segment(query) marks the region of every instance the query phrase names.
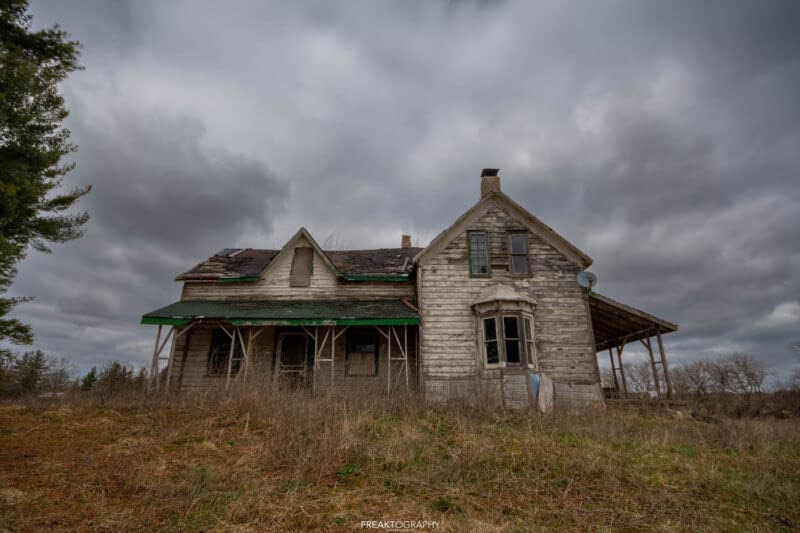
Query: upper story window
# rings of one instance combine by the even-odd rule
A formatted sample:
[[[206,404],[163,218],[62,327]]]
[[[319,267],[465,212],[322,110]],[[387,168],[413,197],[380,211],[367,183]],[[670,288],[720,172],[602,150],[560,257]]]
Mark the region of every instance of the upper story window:
[[[313,251],[311,247],[297,246],[294,250],[291,266],[290,277],[290,287],[309,287],[313,270]]]
[[[510,232],[508,235],[508,242],[510,271],[512,275],[525,275],[529,274],[528,256],[528,237],[526,232]]]
[[[487,237],[486,233],[482,231],[470,231],[468,234],[468,247],[470,276],[475,277],[486,277],[490,276]]]
[[[226,375],[227,373],[232,338],[221,329],[214,329],[212,335],[212,340],[207,363],[207,371],[208,375]],[[231,375],[237,374],[241,366],[242,356],[241,343],[237,342],[234,346],[233,359],[231,362]]]

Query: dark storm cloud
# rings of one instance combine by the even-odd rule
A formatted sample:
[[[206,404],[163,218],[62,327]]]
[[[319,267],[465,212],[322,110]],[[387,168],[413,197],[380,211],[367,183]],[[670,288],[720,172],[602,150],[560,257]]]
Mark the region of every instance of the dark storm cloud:
[[[667,338],[674,361],[746,351],[759,355],[779,374],[794,365],[800,318],[800,191],[796,184],[800,163],[800,49],[795,26],[800,10],[797,2],[618,2],[613,4],[506,2],[265,3],[101,2],[33,2],[38,23],[58,22],[83,42],[85,71],[75,74],[65,86],[78,153],[71,182],[96,185],[86,204],[95,217],[85,239],[57,248],[53,256],[30,255],[13,290],[38,296],[36,303],[19,309],[36,327],[38,345],[86,364],[113,356],[144,362],[152,338],[135,323],[139,314],[173,300],[179,288],[169,280],[192,263],[226,245],[279,246],[301,225],[341,246],[395,246],[407,231],[423,244],[476,201],[481,167],[500,166],[504,190],[592,256],[602,292],[680,324],[682,331]]]

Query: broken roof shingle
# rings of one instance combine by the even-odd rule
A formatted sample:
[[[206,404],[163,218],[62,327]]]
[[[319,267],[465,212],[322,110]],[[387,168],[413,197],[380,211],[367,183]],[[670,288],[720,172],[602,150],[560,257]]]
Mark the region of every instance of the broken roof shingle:
[[[177,277],[176,281],[210,281],[228,278],[247,278],[259,276],[281,250],[225,248]],[[385,249],[327,251],[325,252],[333,263],[346,277],[355,276],[393,276],[409,274],[413,257],[420,252],[421,247]]]

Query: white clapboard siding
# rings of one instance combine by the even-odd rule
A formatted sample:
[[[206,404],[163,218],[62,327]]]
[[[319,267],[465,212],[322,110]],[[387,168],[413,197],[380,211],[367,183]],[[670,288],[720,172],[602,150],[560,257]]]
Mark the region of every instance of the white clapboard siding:
[[[440,252],[428,260],[418,273],[420,278],[418,299],[422,323],[420,344],[423,379],[426,392],[435,397],[452,388],[464,388],[469,378],[505,379],[503,398],[507,404],[516,405],[526,400],[528,389],[525,376],[501,378],[502,373],[482,372],[483,364],[478,345],[477,322],[470,306],[485,287],[499,283],[513,286],[517,291],[538,301],[534,312],[535,340],[540,371],[549,375],[555,381],[574,385],[559,389],[561,397],[570,403],[591,396],[591,400],[598,400],[600,392],[590,321],[584,295],[575,278],[581,269],[537,236],[529,232],[528,242],[530,277],[511,277],[508,268],[507,245],[507,229],[523,226],[500,207],[492,206],[468,229],[486,231],[489,238],[491,273],[489,278],[470,278],[466,230]]]
[[[346,282],[339,280],[318,254],[314,253],[313,270],[309,287],[289,287],[292,253],[287,253],[271,266],[262,280],[251,282],[184,282],[181,300],[221,300],[296,299],[303,300],[326,299],[387,299],[414,298],[416,290],[413,281],[405,282]],[[297,246],[311,246],[304,238],[298,241]]]

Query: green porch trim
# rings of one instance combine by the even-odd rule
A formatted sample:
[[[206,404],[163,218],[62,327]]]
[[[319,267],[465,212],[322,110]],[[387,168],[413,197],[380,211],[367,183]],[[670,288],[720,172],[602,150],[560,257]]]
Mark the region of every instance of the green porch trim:
[[[259,276],[243,276],[239,277],[222,277],[217,279],[220,283],[243,282],[252,282],[260,280],[262,278]]]
[[[355,276],[345,276],[344,280],[351,281],[373,281],[396,282],[402,282],[409,281],[410,278],[406,275],[405,277],[400,275],[396,276],[385,275],[387,276],[377,275],[357,275]]]
[[[180,326],[188,324],[192,320],[188,319],[173,318],[163,317],[142,317],[141,324],[146,325],[163,325]]]
[[[298,325],[317,326],[378,326],[385,325],[389,326],[404,325],[419,325],[419,318],[388,318],[386,319],[262,319],[245,319],[221,320],[237,326],[294,326]]]

